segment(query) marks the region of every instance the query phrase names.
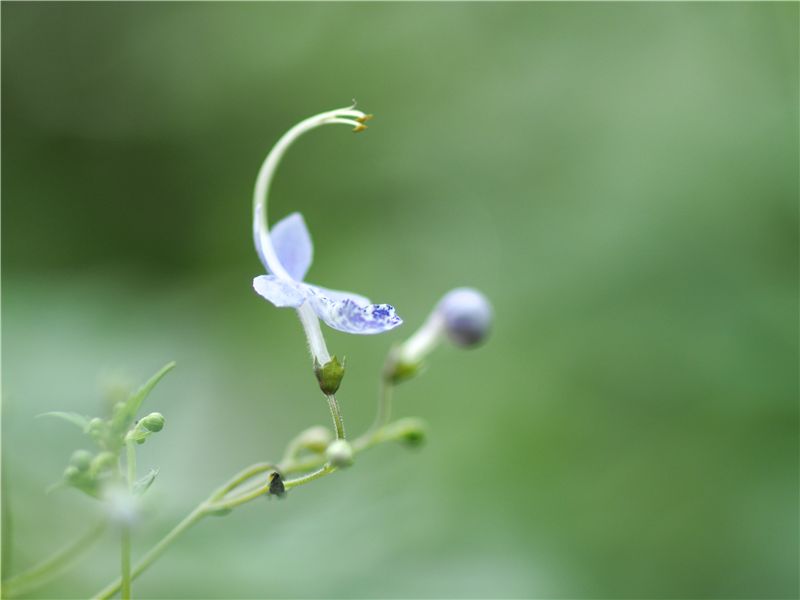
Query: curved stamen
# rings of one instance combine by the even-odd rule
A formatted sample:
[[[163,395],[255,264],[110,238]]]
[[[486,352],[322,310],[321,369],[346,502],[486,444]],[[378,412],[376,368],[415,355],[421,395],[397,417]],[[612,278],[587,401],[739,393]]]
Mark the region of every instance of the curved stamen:
[[[349,119],[367,119],[368,115],[348,107],[319,114],[304,120],[293,127],[282,136],[272,149],[264,161],[258,174],[254,191],[254,214],[253,231],[256,250],[266,269],[275,275],[290,278],[278,259],[269,236],[267,210],[269,188],[278,165],[289,147],[303,134],[323,125],[334,124],[346,124],[355,128],[364,127],[363,123]]]
[[[294,126],[281,137],[269,153],[259,171],[254,191],[253,208],[253,233],[256,252],[267,271],[280,278],[292,279],[278,258],[269,233],[267,213],[268,194],[276,169],[287,150],[301,135],[318,127],[331,124],[344,124],[354,127],[354,131],[361,131],[367,127],[362,123],[371,117],[352,106],[322,113],[306,119]],[[316,361],[321,365],[327,364],[331,359],[320,328],[318,319],[308,302],[304,302],[297,311],[307,337],[310,349]]]

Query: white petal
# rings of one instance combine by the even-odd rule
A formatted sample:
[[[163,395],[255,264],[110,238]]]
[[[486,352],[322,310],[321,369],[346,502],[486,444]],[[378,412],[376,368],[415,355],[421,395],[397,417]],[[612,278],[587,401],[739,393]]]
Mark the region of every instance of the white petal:
[[[312,262],[313,254],[313,245],[305,221],[300,213],[295,212],[275,224],[271,230],[270,235],[275,252],[280,263],[292,278],[299,282],[303,280]]]
[[[253,279],[253,287],[257,293],[278,307],[299,307],[306,299],[303,293],[293,282],[278,278],[272,275],[261,275]]]

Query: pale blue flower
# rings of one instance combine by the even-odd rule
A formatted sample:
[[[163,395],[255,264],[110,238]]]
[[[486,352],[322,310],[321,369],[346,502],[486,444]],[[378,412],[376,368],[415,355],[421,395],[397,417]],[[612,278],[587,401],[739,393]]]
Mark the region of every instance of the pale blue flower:
[[[296,212],[282,220],[270,230],[267,224],[267,200],[270,185],[279,164],[287,149],[304,133],[325,125],[341,124],[350,126],[357,132],[366,129],[365,122],[371,117],[352,106],[319,114],[308,118],[295,125],[280,138],[266,158],[257,177],[254,193],[253,231],[256,250],[268,274],[256,277],[252,283],[256,292],[276,306],[295,308],[303,326],[315,364],[321,367],[332,361],[319,326],[319,319],[335,330],[356,334],[376,334],[391,330],[403,322],[389,304],[371,304],[367,298],[353,293],[328,289],[308,284],[303,281],[312,261],[313,249],[311,239],[302,216]]]
[[[355,293],[328,289],[303,282],[312,261],[313,245],[303,217],[298,213],[293,213],[276,224],[270,231],[270,238],[280,267],[265,260],[265,266],[270,274],[256,277],[253,281],[253,286],[257,293],[278,307],[298,308],[307,302],[317,317],[334,329],[351,334],[377,334],[393,329],[403,322],[390,304],[371,304],[368,299]]]

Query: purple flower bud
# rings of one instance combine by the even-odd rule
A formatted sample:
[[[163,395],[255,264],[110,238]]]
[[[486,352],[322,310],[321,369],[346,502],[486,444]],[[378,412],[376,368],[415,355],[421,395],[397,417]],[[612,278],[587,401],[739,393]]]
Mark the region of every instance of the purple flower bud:
[[[444,321],[444,329],[449,339],[458,346],[467,347],[476,345],[485,340],[489,333],[493,319],[492,307],[486,297],[478,291],[472,288],[456,288],[446,294],[438,304],[436,311]]]

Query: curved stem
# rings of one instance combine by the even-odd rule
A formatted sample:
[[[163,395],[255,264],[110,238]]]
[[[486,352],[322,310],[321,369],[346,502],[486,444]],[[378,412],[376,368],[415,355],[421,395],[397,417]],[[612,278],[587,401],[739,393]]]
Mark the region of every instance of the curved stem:
[[[375,421],[368,431],[375,431],[387,424],[391,416],[393,384],[385,377],[381,377],[378,402],[378,406]]]
[[[151,565],[176,539],[193,525],[207,515],[220,510],[232,509],[269,493],[269,481],[236,496],[224,499],[224,496],[259,474],[276,468],[270,463],[257,463],[243,470],[216,491],[206,500],[201,503],[150,550],[131,570],[131,580],[135,579]],[[295,472],[301,467],[305,470],[309,468],[317,468],[310,473],[284,482],[285,489],[299,487],[336,471],[336,468],[327,463],[321,457],[315,461],[284,465],[281,469],[284,473]],[[396,439],[386,427],[360,437],[353,444],[354,452],[363,451],[379,443]],[[97,593],[93,598],[101,600],[110,598],[121,589],[121,579],[117,579]]]
[[[108,524],[105,520],[98,523],[79,539],[38,564],[4,581],[2,587],[2,597],[12,597],[32,590],[45,584],[62,572],[98,539],[106,529]]]
[[[335,472],[336,468],[327,463],[317,470],[303,476],[290,480],[284,482],[285,489],[289,489],[307,484],[328,474]]]
[[[123,523],[121,527],[121,600],[129,600],[131,596],[131,528],[128,523]],[[136,452],[134,440],[126,438],[126,475],[128,494],[132,496],[134,483],[136,476]]]
[[[228,493],[259,474],[269,471],[279,470],[277,466],[272,463],[255,463],[240,472],[210,496],[210,500],[217,500],[224,497]]]
[[[131,597],[131,588],[130,555],[131,550],[130,539],[130,527],[124,524],[121,529],[121,600],[129,600]]]

